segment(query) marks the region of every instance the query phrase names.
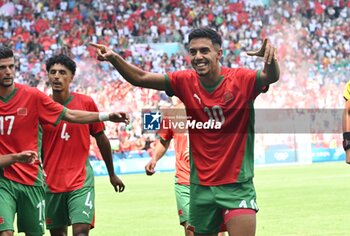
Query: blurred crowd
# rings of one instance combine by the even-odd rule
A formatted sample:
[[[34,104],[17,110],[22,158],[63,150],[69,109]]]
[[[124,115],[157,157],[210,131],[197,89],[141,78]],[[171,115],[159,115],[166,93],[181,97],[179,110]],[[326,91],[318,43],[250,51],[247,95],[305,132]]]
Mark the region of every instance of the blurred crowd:
[[[278,58],[281,69],[281,77],[279,82],[271,87],[269,92],[257,98],[255,108],[341,109],[344,105],[342,91],[350,75],[350,1],[340,0],[291,0],[287,1],[261,0],[252,1],[234,0],[147,0],[143,1],[131,0],[121,0],[117,1],[103,0],[66,1],[58,0],[0,0],[0,44],[11,46],[16,53],[18,70],[17,81],[36,87],[50,95],[45,69],[45,60],[54,54],[64,53],[72,56],[77,63],[78,68],[72,85],[74,90],[92,96],[100,109],[106,111],[125,111],[132,117],[129,125],[107,123],[106,135],[111,139],[114,152],[125,153],[134,150],[151,150],[155,135],[142,133],[141,108],[154,108],[171,105],[171,100],[162,92],[134,87],[128,83],[107,63],[101,63],[96,60],[95,50],[87,44],[95,42],[108,45],[130,62],[146,70],[163,73],[180,69],[191,68],[188,56],[182,51],[170,55],[162,50],[156,50],[148,45],[156,43],[178,43],[186,48],[188,34],[194,27],[209,26],[219,31],[223,38],[224,56],[222,62],[223,66],[262,69],[263,65],[262,59],[246,56],[246,51],[259,48],[263,39],[267,37],[278,50]],[[315,144],[329,147],[331,142],[334,146],[339,144],[339,133],[318,135],[312,139]],[[146,45],[144,54],[132,49],[139,44]],[[92,156],[99,156],[96,145],[92,144]]]

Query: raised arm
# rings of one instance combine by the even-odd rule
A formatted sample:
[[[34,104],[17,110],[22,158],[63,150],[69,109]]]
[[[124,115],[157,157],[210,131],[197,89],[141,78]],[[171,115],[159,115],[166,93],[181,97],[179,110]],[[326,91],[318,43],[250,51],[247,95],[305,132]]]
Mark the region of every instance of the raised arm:
[[[119,55],[106,46],[101,44],[90,43],[91,46],[97,48],[97,59],[101,61],[109,61],[117,70],[123,77],[125,79],[130,83],[135,86],[154,89],[159,90],[167,90],[166,83],[167,83],[163,74],[147,72],[127,62]]]
[[[156,166],[157,161],[161,159],[164,155],[169,147],[170,141],[159,140],[159,142],[157,143],[155,148],[151,159],[147,164],[145,167],[146,174],[148,175],[152,175],[154,174],[154,170]]]
[[[114,169],[113,163],[112,154],[110,143],[107,137],[104,133],[100,134],[99,134],[95,137],[97,145],[100,151],[107,168],[110,180],[110,182],[114,188],[116,192],[123,192],[125,188],[125,186],[121,179],[115,174]]]
[[[267,86],[272,83],[278,81],[280,74],[279,66],[277,61],[276,54],[276,48],[273,47],[270,43],[268,39],[264,39],[263,44],[259,50],[255,51],[251,51],[247,52],[247,55],[252,56],[264,57],[264,68],[260,75],[261,83],[262,81],[262,86]]]
[[[86,124],[103,121],[120,122],[122,122],[129,123],[129,119],[126,114],[127,113],[116,113],[96,112],[91,112],[79,110],[75,110],[68,109],[67,108],[62,119],[69,122],[74,123]]]

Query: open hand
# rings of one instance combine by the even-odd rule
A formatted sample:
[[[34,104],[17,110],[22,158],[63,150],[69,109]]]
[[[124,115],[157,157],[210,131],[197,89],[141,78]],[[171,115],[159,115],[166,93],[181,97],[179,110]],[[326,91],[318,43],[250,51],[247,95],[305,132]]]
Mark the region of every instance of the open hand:
[[[121,112],[117,113],[110,113],[109,116],[109,120],[113,122],[123,122],[127,124],[129,123],[129,117],[125,114],[127,113]]]

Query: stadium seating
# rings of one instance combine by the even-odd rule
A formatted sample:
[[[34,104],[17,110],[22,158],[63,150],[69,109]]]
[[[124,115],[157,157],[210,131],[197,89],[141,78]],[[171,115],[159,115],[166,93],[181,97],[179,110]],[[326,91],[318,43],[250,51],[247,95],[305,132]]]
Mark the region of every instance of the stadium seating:
[[[132,118],[129,125],[107,123],[106,133],[109,138],[119,140],[120,152],[125,153],[124,146],[129,153],[128,159],[139,155],[137,151],[143,148],[145,138],[141,128],[141,108],[146,107],[155,107],[171,103],[166,95],[161,92],[134,87],[128,84],[109,64],[96,62],[94,49],[88,46],[89,41],[107,44],[129,61],[143,69],[162,73],[179,69],[191,68],[185,49],[188,35],[192,28],[200,26],[209,26],[218,30],[223,37],[224,58],[221,63],[226,66],[237,67],[262,68],[262,60],[249,57],[244,52],[259,47],[263,38],[268,37],[278,49],[278,59],[282,70],[280,82],[272,86],[267,94],[259,96],[256,102],[256,108],[325,108],[338,109],[343,107],[342,91],[350,76],[350,2],[342,0],[304,1],[242,1],[238,0],[164,1],[111,1],[103,0],[79,2],[74,0],[60,1],[12,1],[0,0],[0,44],[12,46],[18,59],[17,64],[18,70],[17,81],[34,86],[49,94],[51,90],[47,86],[44,61],[53,54],[64,53],[73,56],[79,67],[72,86],[75,91],[87,94],[93,97],[100,110],[108,111],[112,110],[127,111]],[[316,142],[341,144],[339,135],[318,135]],[[168,56],[166,48],[161,47],[166,43],[174,43],[180,47],[172,54]]]

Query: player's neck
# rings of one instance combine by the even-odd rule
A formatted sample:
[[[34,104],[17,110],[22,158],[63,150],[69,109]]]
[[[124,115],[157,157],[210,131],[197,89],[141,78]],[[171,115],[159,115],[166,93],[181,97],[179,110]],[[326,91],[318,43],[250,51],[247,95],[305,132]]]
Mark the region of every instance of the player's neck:
[[[68,99],[70,96],[70,92],[69,90],[67,91],[53,91],[52,97],[54,101],[60,103],[60,104],[64,104]]]
[[[202,84],[209,87],[216,85],[217,83],[220,79],[221,69],[221,65],[220,65],[215,69],[217,70],[213,70],[209,73],[203,76],[199,76],[199,78]]]
[[[15,88],[15,84],[13,83],[12,85],[8,87],[2,86],[0,86],[0,97],[5,98],[6,98],[12,93]]]

